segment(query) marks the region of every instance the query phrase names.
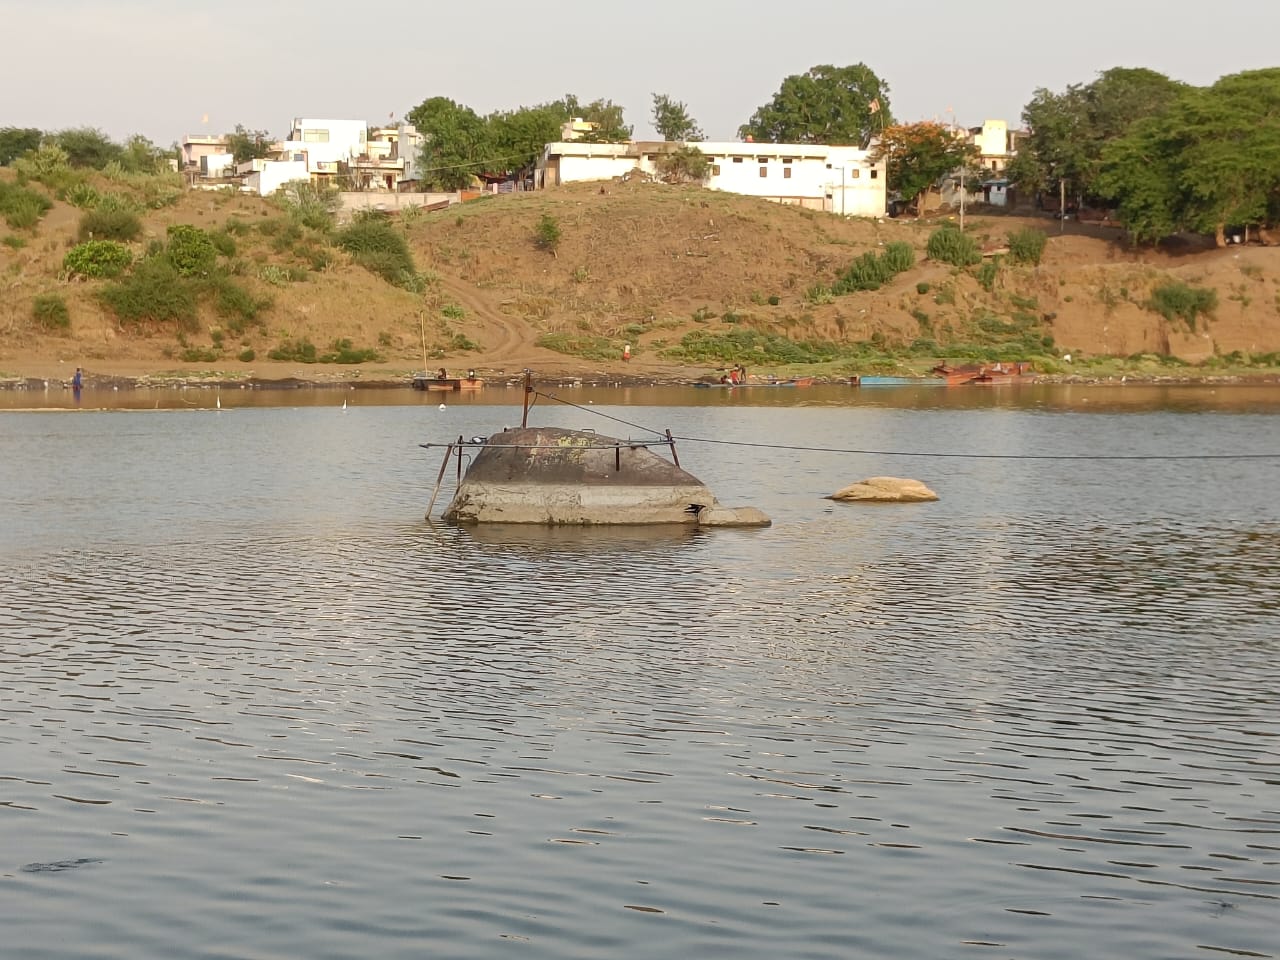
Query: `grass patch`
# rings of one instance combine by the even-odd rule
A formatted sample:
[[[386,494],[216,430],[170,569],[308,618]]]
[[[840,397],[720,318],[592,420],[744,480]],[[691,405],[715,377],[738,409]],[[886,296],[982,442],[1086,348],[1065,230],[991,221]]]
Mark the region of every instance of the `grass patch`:
[[[1218,300],[1216,291],[1212,289],[1195,287],[1179,281],[1162,284],[1154,288],[1150,298],[1146,304],[1147,309],[1158,313],[1171,323],[1178,319],[1182,320],[1190,331],[1195,331],[1197,316],[1211,314],[1216,308]]]
[[[22,186],[4,181],[0,181],[0,214],[11,229],[32,229],[52,206],[51,201],[41,193]]]
[[[584,333],[570,333],[563,332],[543,334],[537,340],[535,345],[564,354],[595,360],[620,360],[622,356],[622,347],[608,338]]]
[[[97,208],[85,212],[81,218],[78,230],[78,237],[81,242],[93,239],[126,242],[134,241],[141,235],[142,227],[140,219],[133,211],[118,207],[110,207],[100,204]]]

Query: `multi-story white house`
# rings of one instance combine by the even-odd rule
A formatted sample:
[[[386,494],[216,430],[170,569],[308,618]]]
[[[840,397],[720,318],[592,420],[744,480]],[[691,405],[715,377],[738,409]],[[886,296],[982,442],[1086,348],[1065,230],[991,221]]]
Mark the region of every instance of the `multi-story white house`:
[[[871,162],[869,151],[850,146],[740,142],[693,142],[636,141],[625,143],[593,143],[576,140],[547,144],[535,175],[535,187],[549,187],[573,182],[610,180],[637,170],[650,175],[656,174],[659,157],[685,145],[699,148],[711,164],[706,187],[848,216],[883,216],[886,208],[885,162]]]

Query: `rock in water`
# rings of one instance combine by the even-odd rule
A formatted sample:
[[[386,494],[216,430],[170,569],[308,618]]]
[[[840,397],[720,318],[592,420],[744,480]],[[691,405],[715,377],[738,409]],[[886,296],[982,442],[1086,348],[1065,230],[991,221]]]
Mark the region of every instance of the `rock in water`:
[[[849,502],[921,502],[938,501],[938,495],[923,483],[915,479],[888,477],[873,477],[845,487],[831,495],[827,499]]]

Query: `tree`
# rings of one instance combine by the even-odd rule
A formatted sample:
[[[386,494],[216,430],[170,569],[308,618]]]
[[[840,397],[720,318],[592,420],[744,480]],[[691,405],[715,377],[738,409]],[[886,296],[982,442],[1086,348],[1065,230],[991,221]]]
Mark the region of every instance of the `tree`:
[[[236,164],[243,163],[252,159],[264,158],[268,155],[272,143],[269,133],[264,130],[248,130],[242,124],[237,124],[233,133],[226,135],[227,148]]]
[[[110,162],[121,160],[123,148],[114,142],[103,132],[94,128],[84,127],[63,130],[53,134],[51,138],[67,155],[69,163],[72,167],[102,169]]]
[[[626,142],[632,137],[633,127],[625,123],[623,107],[605,99],[598,99],[584,104],[574,94],[567,94],[564,98],[549,105],[554,109],[563,110],[564,121],[577,117],[595,125],[595,129],[581,139],[591,142]]]
[[[37,149],[40,145],[43,135],[41,130],[33,128],[27,128],[5,127],[0,129],[0,166],[7,166],[15,159],[27,152]]]
[[[1224,244],[1227,226],[1272,223],[1280,210],[1280,67],[1226,76],[1207,89],[1185,88],[1168,110],[1131,126],[1125,135],[1109,144],[1103,154],[1097,188],[1102,195],[1117,203],[1117,211],[1132,239],[1139,242],[1156,241],[1185,229],[1214,234],[1220,246]]]
[[[742,138],[770,142],[818,143],[849,145],[866,143],[879,131],[892,124],[888,85],[867,66],[860,63],[841,68],[825,65],[814,66],[807,73],[787,77],[770,102],[757,109],[748,122],[740,127],[739,134]]]
[[[159,170],[165,157],[165,153],[147,138],[136,133],[125,142],[119,161],[124,170],[135,173],[154,173]]]
[[[653,97],[652,120],[654,128],[664,141],[703,141],[705,137],[695,121],[689,114],[685,103],[673,100],[669,95],[654,93]]]
[[[943,177],[974,162],[979,154],[977,148],[954,135],[949,129],[932,121],[889,126],[883,131],[869,158],[871,162],[887,161],[887,189],[899,192],[908,205],[927,192]]]
[[[445,97],[432,97],[412,109],[407,115],[425,139],[420,156],[422,182],[430,189],[450,191],[469,187],[478,173],[492,172],[488,169],[495,157],[489,124],[471,109]]]
[[[664,181],[670,183],[684,183],[693,182],[700,183],[706,180],[710,171],[710,160],[703,151],[696,146],[685,144],[670,152],[662,154],[657,160],[655,165],[659,174]]]
[[[489,171],[506,173],[532,170],[547,144],[561,139],[561,127],[567,116],[556,104],[542,104],[529,107],[523,106],[513,111],[495,112],[487,117],[494,157]]]
[[[1113,68],[1103,72],[1089,85],[1069,85],[1061,94],[1039,88],[1021,114],[1024,123],[1032,133],[1024,140],[1009,170],[1010,178],[1031,193],[1057,192],[1061,183],[1076,201],[1096,196],[1095,183],[1102,169],[1102,155],[1107,145],[1124,135],[1135,121],[1164,113],[1187,87],[1157,72],[1143,68]]]

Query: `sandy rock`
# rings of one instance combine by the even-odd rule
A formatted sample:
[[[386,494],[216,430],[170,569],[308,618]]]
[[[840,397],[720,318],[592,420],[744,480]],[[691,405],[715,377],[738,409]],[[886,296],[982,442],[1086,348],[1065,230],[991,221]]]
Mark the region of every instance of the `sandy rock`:
[[[854,501],[871,502],[922,502],[935,501],[939,499],[937,494],[920,481],[906,478],[884,477],[873,477],[845,487],[831,495],[827,499],[850,502]]]
[[[742,507],[727,507],[716,504],[699,511],[697,519],[698,525],[705,527],[766,527],[771,525],[771,519],[757,508],[748,506]]]

